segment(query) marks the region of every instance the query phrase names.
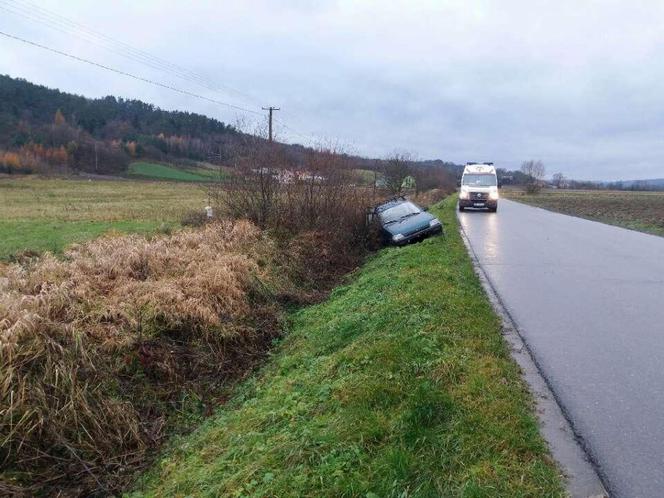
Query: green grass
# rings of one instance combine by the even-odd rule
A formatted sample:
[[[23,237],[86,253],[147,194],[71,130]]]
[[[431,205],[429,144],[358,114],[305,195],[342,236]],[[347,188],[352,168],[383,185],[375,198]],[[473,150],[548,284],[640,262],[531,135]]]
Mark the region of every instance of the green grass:
[[[217,172],[204,168],[197,168],[190,170],[180,168],[173,166],[158,163],[140,162],[133,162],[129,168],[129,175],[139,177],[161,180],[192,182],[207,182],[213,179],[217,176]]]
[[[327,301],[294,313],[289,333],[263,369],[239,388],[233,399],[190,436],[177,439],[144,478],[132,496],[361,497],[564,497],[561,478],[539,433],[531,399],[502,338],[499,318],[494,313],[478,280],[457,229],[453,197],[434,210],[447,224],[447,236],[430,239],[416,245],[383,250],[352,277],[351,283],[335,290]]]
[[[8,178],[0,179],[0,205],[2,209],[0,220],[0,260],[9,260],[16,254],[27,251],[40,253],[44,251],[61,252],[67,245],[91,239],[109,231],[149,233],[163,226],[178,226],[184,213],[192,209],[202,209],[206,203],[205,194],[198,186],[191,184],[123,181],[89,181],[24,177],[19,179]]]
[[[16,254],[25,251],[40,253],[48,251],[57,254],[70,244],[83,242],[112,231],[127,233],[146,233],[153,232],[162,227],[161,223],[154,221],[142,221],[132,220],[112,222],[96,221],[45,221],[41,222],[29,221],[8,221],[0,220],[0,259],[7,259]],[[163,225],[173,227],[175,223]]]

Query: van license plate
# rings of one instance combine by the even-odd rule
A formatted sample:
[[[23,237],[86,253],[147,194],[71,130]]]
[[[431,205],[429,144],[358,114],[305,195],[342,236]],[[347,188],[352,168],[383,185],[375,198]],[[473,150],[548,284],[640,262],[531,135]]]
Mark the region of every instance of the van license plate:
[[[475,204],[474,202],[474,207],[484,207],[485,205],[485,203],[481,202],[476,202]]]

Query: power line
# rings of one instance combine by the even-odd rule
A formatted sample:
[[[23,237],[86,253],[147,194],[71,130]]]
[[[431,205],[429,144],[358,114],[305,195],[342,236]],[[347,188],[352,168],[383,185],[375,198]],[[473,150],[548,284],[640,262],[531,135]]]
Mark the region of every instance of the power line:
[[[260,106],[260,102],[251,95],[226,85],[221,85],[193,71],[155,56],[86,26],[70,19],[41,7],[31,2],[22,2],[15,0],[0,0],[0,9],[41,24],[66,34],[100,46],[105,49],[129,59],[165,73],[171,74],[201,86],[209,90],[217,92],[221,90],[238,95]]]
[[[0,0],[0,9],[46,26],[52,29],[97,45],[111,52],[126,58],[162,72],[196,84],[203,88],[218,93],[232,93],[240,96],[260,107],[260,101],[251,95],[226,85],[222,85],[193,71],[146,52],[118,39],[114,38],[66,17],[42,7],[30,1],[10,0]],[[302,138],[308,142],[314,143],[313,135],[302,133],[280,119],[273,119],[291,133]],[[281,112],[287,116],[298,118],[289,110]]]
[[[132,49],[127,50],[122,47],[113,46],[116,44],[120,45],[122,42],[115,42],[111,41],[109,46],[108,41],[91,38],[86,34],[78,32],[72,32],[70,28],[58,21],[54,21],[48,18],[35,17],[32,13],[17,12],[10,9],[5,5],[0,4],[0,8],[24,18],[44,25],[50,28],[70,36],[74,36],[88,43],[96,44],[109,51],[116,54],[167,74],[175,75],[179,78],[195,83],[202,87],[212,91],[219,91],[218,88],[205,81],[200,80],[203,77],[189,75],[179,68],[173,69],[173,65],[153,57]]]
[[[312,137],[298,131],[292,127],[288,125],[283,121],[282,120],[275,117],[274,121],[278,123],[284,128],[288,130],[295,135],[296,135],[311,143],[315,142],[314,141]]]
[[[150,79],[139,76],[84,58],[37,43],[2,31],[0,31],[0,35],[53,53],[100,68],[156,86],[163,88],[182,94],[213,103],[231,108],[240,111],[250,113],[257,115],[263,115],[259,112],[232,104],[207,97]]]
[[[153,55],[61,15],[28,1],[24,2],[17,0],[0,0],[0,9],[60,32],[97,45],[111,52],[126,58],[162,72],[196,84],[208,90],[218,93],[233,93],[255,103],[260,103],[257,99],[250,95],[228,86],[219,84],[193,71]],[[261,113],[230,103],[220,101],[177,88],[171,85],[140,77],[127,72],[51,48],[16,36],[2,33],[6,36],[38,47],[68,57],[142,81],[169,89],[173,91],[257,115]],[[312,144],[314,140],[311,135],[301,133],[281,120],[275,118],[274,121],[279,123],[286,130]],[[270,119],[270,129],[273,123]],[[290,111],[284,114],[291,115]]]

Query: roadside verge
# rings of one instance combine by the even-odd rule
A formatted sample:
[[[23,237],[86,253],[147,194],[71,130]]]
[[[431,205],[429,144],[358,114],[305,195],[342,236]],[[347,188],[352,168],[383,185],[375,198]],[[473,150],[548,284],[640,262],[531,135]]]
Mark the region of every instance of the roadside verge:
[[[402,248],[384,249],[353,275],[347,285],[337,288],[326,302],[295,312],[288,335],[277,347],[265,367],[237,390],[232,400],[191,435],[177,439],[142,481],[132,496],[306,496],[419,497],[452,496],[492,497],[565,496],[562,478],[540,434],[531,396],[502,336],[502,326],[482,288],[458,230],[453,197],[431,210],[445,223],[447,235]]]

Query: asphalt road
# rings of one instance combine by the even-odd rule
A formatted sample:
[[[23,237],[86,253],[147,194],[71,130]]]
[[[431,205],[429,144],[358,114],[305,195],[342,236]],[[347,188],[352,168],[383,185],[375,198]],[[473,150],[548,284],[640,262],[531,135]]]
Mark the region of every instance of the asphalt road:
[[[480,263],[506,309],[516,323],[523,338],[577,433],[581,436],[611,495],[618,497],[664,497],[664,237],[658,237],[559,214],[501,199],[498,213],[470,212],[459,213],[460,222]]]

